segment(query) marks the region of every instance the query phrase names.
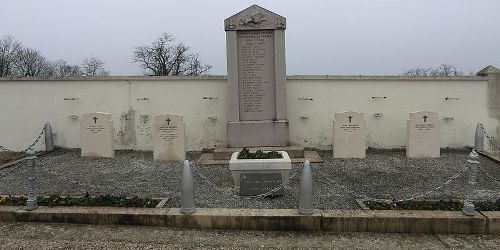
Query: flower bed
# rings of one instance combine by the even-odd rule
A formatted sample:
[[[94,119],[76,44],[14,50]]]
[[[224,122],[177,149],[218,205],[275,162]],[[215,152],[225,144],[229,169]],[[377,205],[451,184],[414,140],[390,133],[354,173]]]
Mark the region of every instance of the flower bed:
[[[414,200],[410,201],[393,202],[373,201],[363,201],[370,210],[434,210],[455,211],[462,211],[463,203],[455,201],[446,201],[442,200],[438,201],[421,201]]]
[[[21,159],[25,156],[24,153],[20,152],[0,152],[0,165],[6,164],[13,161]]]
[[[447,201],[443,200],[435,201],[421,201],[413,200],[411,201],[392,202],[376,201],[364,201],[364,204],[371,210],[432,210],[455,211],[461,211],[464,203],[457,201]],[[500,198],[495,201],[477,201],[473,203],[477,211],[500,211]]]
[[[155,199],[134,197],[132,198],[127,198],[124,196],[101,195],[96,197],[89,196],[88,194],[82,197],[77,197],[53,195],[49,197],[37,197],[38,205],[41,206],[48,206],[52,207],[57,206],[94,206],[117,207],[142,207],[151,208],[155,207],[161,201]],[[0,205],[6,205],[21,206],[25,205],[27,198],[26,196],[0,196]]]
[[[247,148],[244,147],[238,154],[237,160],[238,159],[281,159],[283,158],[282,154],[276,151],[271,151],[267,152],[260,150],[258,150],[254,153],[250,152]]]

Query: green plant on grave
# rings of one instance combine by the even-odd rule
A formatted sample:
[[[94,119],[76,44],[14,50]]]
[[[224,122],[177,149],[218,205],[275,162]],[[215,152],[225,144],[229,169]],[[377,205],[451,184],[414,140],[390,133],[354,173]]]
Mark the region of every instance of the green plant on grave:
[[[251,153],[245,146],[238,154],[237,160],[238,159],[280,159],[283,157],[282,156],[279,152],[275,151],[265,152],[259,149],[255,153]]]
[[[369,209],[374,210],[433,210],[454,211],[460,211],[464,205],[460,202],[448,201],[439,200],[441,201],[421,201],[409,200],[411,201],[389,202],[369,201],[365,201],[365,203]]]
[[[88,193],[82,197],[77,197],[54,195],[47,197],[37,197],[38,205],[43,206],[48,206],[52,207],[59,206],[101,206],[124,207],[138,207],[153,208],[160,202],[158,200],[147,198],[140,198],[136,196],[132,198],[126,198],[126,196],[120,196],[102,195],[95,197],[91,197]],[[24,206],[26,204],[27,196],[0,196],[0,205]]]

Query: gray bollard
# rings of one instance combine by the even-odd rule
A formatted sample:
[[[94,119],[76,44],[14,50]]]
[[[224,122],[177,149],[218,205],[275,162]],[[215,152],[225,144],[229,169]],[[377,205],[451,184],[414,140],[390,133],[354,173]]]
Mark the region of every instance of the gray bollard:
[[[480,124],[481,123],[478,123],[476,129],[475,135],[474,148],[476,151],[483,150],[484,148],[484,133],[482,128]]]
[[[49,121],[48,123],[47,121],[44,128],[45,142],[46,151],[50,151],[54,149],[54,144],[53,135]]]
[[[34,179],[36,163],[35,161],[36,157],[34,149],[30,146],[26,151],[26,162],[28,169],[29,174],[28,181],[28,198],[26,202],[26,205],[25,210],[30,211],[32,211],[38,208],[37,202],[37,198],[35,192],[35,182],[34,184],[35,177]]]
[[[310,162],[306,160],[304,163],[303,173],[302,174],[300,184],[299,202],[299,206],[298,210],[300,214],[305,215],[309,215],[313,214],[313,196],[312,183],[313,185],[312,174],[310,164]]]
[[[184,214],[192,214],[196,212],[194,193],[194,183],[190,166],[188,160],[185,160],[183,165],[182,178],[182,182],[181,213]]]
[[[468,157],[468,163],[469,173],[468,184],[473,185],[477,184],[478,164],[480,164],[480,162],[478,160],[479,156],[477,152],[473,149],[472,150]]]

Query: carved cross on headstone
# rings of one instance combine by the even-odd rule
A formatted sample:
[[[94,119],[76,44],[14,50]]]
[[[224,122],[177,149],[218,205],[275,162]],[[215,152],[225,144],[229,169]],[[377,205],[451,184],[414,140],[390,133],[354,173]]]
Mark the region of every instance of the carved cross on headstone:
[[[171,125],[169,124],[171,120],[171,119],[169,118],[166,119],[167,125]]]
[[[424,119],[424,121],[425,123],[427,118],[428,118],[425,114],[422,118]]]
[[[91,119],[93,119],[94,120],[95,124],[98,118],[96,117],[95,117]]]
[[[349,122],[350,124],[351,122],[353,117],[352,116],[348,116]]]

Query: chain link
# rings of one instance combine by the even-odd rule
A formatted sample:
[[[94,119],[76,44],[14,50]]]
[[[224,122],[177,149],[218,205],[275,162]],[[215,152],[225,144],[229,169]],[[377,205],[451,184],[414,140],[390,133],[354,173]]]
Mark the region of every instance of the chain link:
[[[411,196],[413,197],[403,199],[399,199],[394,202],[398,202],[407,201],[418,199],[426,196],[448,185],[454,180],[460,176],[468,167],[468,165],[460,170],[454,175],[449,178],[448,180],[441,185],[428,191],[416,196]],[[359,197],[363,197],[364,199],[371,200],[381,200],[376,198],[365,196],[367,195],[359,195],[355,192],[349,189],[343,185],[340,185],[341,188],[348,193],[352,194],[355,198]],[[329,181],[333,184],[337,184],[335,181],[328,177],[329,176],[318,168],[314,168]]]
[[[479,166],[478,168],[489,178],[495,183],[500,186],[500,182],[495,178],[487,172],[481,167]]]
[[[295,178],[303,167],[303,165],[301,165],[301,166],[297,168],[295,172],[285,181],[275,188],[262,194],[249,196],[241,196],[236,194],[237,190],[232,189],[234,188],[229,188],[229,191],[231,195],[235,198],[248,200],[253,199],[265,198],[267,196],[271,195],[275,193],[281,189],[286,187],[291,180]],[[198,170],[195,166],[195,164],[193,164],[195,172],[199,177],[216,190],[224,193],[228,192],[228,190],[227,190],[220,188],[212,182]]]
[[[42,129],[38,136],[36,138],[27,148],[20,152],[24,152],[31,147],[35,146],[38,142],[44,133],[44,128],[46,127],[42,127]],[[19,153],[19,151],[15,151],[8,148],[4,146],[0,145],[0,151],[4,152],[15,153]]]
[[[484,125],[480,123],[479,125],[484,135],[485,135],[489,142],[491,147],[495,149],[500,149],[499,145],[495,142],[494,137],[493,137],[489,135],[484,127]]]
[[[454,180],[458,178],[465,170],[469,168],[469,166],[466,166],[460,170],[454,175],[441,185],[426,192],[416,196],[413,196],[409,198],[396,200],[395,202],[397,203],[398,202],[409,201],[425,197],[426,196],[437,191],[442,188],[448,185]]]

